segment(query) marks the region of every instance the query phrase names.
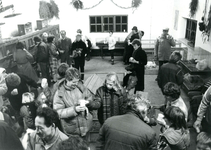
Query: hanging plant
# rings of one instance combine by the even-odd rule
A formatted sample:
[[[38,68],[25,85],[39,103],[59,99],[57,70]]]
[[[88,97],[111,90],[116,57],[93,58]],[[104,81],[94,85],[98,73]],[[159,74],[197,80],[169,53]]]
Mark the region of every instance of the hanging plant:
[[[198,0],[192,0],[190,3],[189,7],[190,9],[190,17],[193,17],[195,14],[197,10],[198,6]]]
[[[39,6],[40,4],[39,9],[39,14],[41,19],[48,19],[52,17],[52,15],[49,8],[48,3],[44,1],[40,1]]]
[[[210,8],[207,19],[204,17],[203,16],[202,18],[202,22],[199,22],[199,30],[202,31],[202,38],[203,44],[205,41],[209,41],[210,32],[211,28],[211,6],[210,4]],[[205,12],[204,16],[206,15],[206,10],[205,8]]]
[[[51,11],[52,15],[58,19],[59,19],[59,10],[58,6],[55,2],[54,0],[50,0],[51,7]]]
[[[55,0],[50,0],[50,3],[49,3],[45,1],[40,1],[39,14],[41,19],[52,19],[53,17],[57,17],[55,18],[59,19],[59,9],[57,5],[54,1]]]
[[[80,0],[72,0],[72,2],[71,3],[76,10],[81,9],[83,9],[83,2]]]
[[[139,7],[142,2],[142,0],[132,0],[132,7],[137,8]]]

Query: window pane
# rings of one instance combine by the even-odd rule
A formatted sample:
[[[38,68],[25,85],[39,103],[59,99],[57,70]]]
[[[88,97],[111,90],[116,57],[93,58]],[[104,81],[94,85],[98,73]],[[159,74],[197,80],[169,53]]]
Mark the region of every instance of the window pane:
[[[97,25],[97,32],[102,32],[101,25]]]
[[[121,23],[121,17],[120,16],[116,16],[116,23]]]
[[[196,30],[196,26],[197,26],[195,21],[194,23],[193,21],[192,26],[192,30]]]
[[[96,30],[95,25],[91,25],[91,32],[96,32]]]
[[[108,25],[104,25],[104,31],[108,31]]]
[[[97,23],[101,23],[101,17],[97,17]]]
[[[116,25],[116,32],[120,32],[121,30],[121,25]]]
[[[127,25],[122,25],[122,32],[127,32]]]
[[[113,32],[113,25],[109,25],[109,30],[112,30]]]
[[[122,23],[127,23],[127,16],[122,16]]]
[[[95,17],[90,17],[90,23],[93,24],[95,23]]]
[[[113,23],[113,17],[109,17],[109,23]]]
[[[108,23],[108,18],[106,18],[108,17],[104,18],[104,23]]]

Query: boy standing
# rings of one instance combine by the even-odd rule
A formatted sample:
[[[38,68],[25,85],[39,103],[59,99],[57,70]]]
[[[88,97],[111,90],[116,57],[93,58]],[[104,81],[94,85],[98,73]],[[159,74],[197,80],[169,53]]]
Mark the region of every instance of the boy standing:
[[[113,31],[109,31],[109,36],[107,42],[108,40],[108,50],[110,51],[111,59],[111,64],[114,65],[114,52],[116,41],[114,37],[113,36]]]

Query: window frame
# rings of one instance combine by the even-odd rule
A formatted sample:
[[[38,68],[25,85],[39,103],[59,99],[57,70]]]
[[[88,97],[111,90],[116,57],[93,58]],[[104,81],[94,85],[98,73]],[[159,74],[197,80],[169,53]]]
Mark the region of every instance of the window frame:
[[[90,33],[104,33],[109,31],[110,30],[114,31],[112,32],[123,33],[128,32],[128,15],[90,15],[89,18],[89,25]],[[97,23],[97,17],[100,17],[101,19],[101,23]],[[118,23],[116,22],[116,18],[119,17],[120,17],[120,22]],[[126,22],[123,22],[123,17],[126,17]],[[95,26],[95,31],[92,31],[92,26]],[[123,26],[126,26],[126,30],[124,32],[123,30]],[[120,28],[117,32],[117,25],[121,26],[120,27]],[[113,23],[110,22],[110,18],[114,19],[113,20]],[[90,18],[94,18],[94,23],[92,23],[92,19]],[[99,26],[102,26],[100,27],[101,31],[98,31]],[[107,30],[105,30],[105,26],[108,26]],[[107,18],[107,22],[105,22],[105,18]],[[111,26],[113,26],[112,28],[114,29],[110,29]]]
[[[193,47],[195,46],[196,35],[197,27],[197,20],[193,20],[193,19],[186,18],[186,22],[185,35],[185,39],[189,41],[189,45]],[[193,33],[195,33],[194,37],[191,37],[192,32]],[[193,29],[193,24],[195,24],[195,29]]]

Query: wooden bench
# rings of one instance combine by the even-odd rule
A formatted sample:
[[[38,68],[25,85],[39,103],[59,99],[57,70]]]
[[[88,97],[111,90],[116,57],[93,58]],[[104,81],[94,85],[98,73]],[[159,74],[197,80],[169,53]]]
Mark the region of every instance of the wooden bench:
[[[154,51],[155,41],[157,40],[153,39],[142,39],[142,47],[145,51],[147,53],[154,55]],[[103,51],[104,49],[108,49],[108,44],[103,42],[104,41],[98,41],[100,42],[96,42],[96,47],[97,45],[100,50],[101,55],[102,59],[104,55]],[[125,45],[124,41],[117,41],[116,45],[115,46],[116,49],[125,49]],[[176,40],[176,44],[175,47],[172,47],[173,52],[176,48],[177,49],[181,48],[182,43],[180,43],[180,42]],[[97,48],[92,48],[95,49]]]

